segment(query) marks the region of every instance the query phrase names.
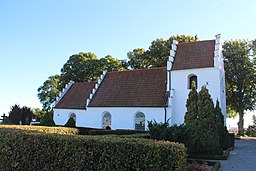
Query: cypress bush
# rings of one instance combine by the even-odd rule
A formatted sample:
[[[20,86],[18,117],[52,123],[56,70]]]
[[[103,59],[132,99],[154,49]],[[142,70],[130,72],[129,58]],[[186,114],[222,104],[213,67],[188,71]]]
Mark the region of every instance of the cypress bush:
[[[71,127],[75,128],[76,127],[76,123],[74,119],[75,118],[70,117],[66,124],[63,126],[67,127]]]
[[[219,106],[219,102],[217,99],[216,104],[215,109],[214,109],[216,120],[217,131],[220,138],[220,144],[223,150],[225,150],[232,146],[231,143],[231,141],[227,130],[225,126],[224,125],[224,117],[221,111],[221,108]]]
[[[218,134],[216,122],[216,114],[213,103],[212,99],[206,87],[204,85],[198,95],[194,86],[189,94],[186,106],[187,107],[187,111],[185,115],[185,124],[189,127],[190,131],[190,141],[188,145],[188,150],[190,154],[222,154],[223,151],[220,145],[220,135]]]
[[[30,171],[39,170],[45,171],[66,170],[74,170],[78,171],[82,170],[95,171],[105,171],[109,170],[118,171],[138,171],[142,170],[153,171],[157,170],[168,171],[184,171],[186,163],[186,150],[184,145],[172,142],[156,141],[143,139],[123,138],[112,137],[92,136],[62,135],[26,132],[27,131],[22,130],[0,129],[0,166],[6,170],[26,170]]]

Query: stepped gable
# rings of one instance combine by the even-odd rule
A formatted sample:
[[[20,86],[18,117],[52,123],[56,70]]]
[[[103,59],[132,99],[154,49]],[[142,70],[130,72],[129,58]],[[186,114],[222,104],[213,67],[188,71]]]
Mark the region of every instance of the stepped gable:
[[[121,71],[111,72],[107,73],[96,93],[92,99],[88,106],[91,107],[161,107],[165,106],[166,102],[166,79],[167,75],[166,68],[165,67],[161,68],[143,69],[137,70]]]
[[[56,108],[69,109],[85,109],[86,105],[86,101],[89,97],[90,94],[96,83],[97,82],[85,82],[81,83],[74,83],[63,97],[57,104],[55,107]]]
[[[188,69],[201,68],[214,67],[214,56],[215,44],[215,40],[209,40],[205,41],[191,42],[186,43],[182,43],[177,45],[177,49],[176,54],[173,65],[172,70],[179,70]]]

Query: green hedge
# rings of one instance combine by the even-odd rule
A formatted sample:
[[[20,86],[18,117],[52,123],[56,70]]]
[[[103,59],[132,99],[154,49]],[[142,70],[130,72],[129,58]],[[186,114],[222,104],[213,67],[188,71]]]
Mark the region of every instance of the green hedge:
[[[116,129],[118,130],[102,130],[98,129],[100,130],[90,130],[88,131],[88,135],[106,135],[110,134],[117,135],[129,135],[134,134],[147,133],[146,131],[130,130],[124,130],[118,129],[120,130]]]
[[[231,142],[230,146],[231,144],[231,147],[234,147],[235,143],[235,134],[234,133],[230,133],[228,134]]]
[[[52,127],[46,126],[35,126],[17,125],[0,125],[0,128],[10,129],[25,130],[31,132],[31,131],[33,132],[34,131],[46,133],[64,134],[71,135],[88,135],[88,131],[92,130],[92,128],[76,127],[77,128],[62,127],[50,126]]]
[[[183,144],[169,142],[148,140],[144,139],[123,138],[98,136],[59,135],[53,134],[36,133],[17,130],[13,131],[9,129],[0,129],[0,165],[3,170],[43,170],[51,171],[60,170],[77,170],[106,171],[110,170],[117,171],[135,171],[143,170],[152,171],[159,170],[166,171],[170,170],[175,171],[184,171],[186,163],[186,150]]]

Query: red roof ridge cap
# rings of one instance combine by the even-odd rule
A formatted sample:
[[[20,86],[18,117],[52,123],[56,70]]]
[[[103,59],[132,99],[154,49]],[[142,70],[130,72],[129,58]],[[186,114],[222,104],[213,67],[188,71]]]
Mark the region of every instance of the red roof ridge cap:
[[[215,39],[210,39],[212,40],[203,40],[199,41],[189,42],[180,43],[177,45],[187,44],[198,43],[211,41],[215,41]]]
[[[119,71],[115,71],[107,72],[108,74],[111,73],[126,72],[133,72],[146,70],[150,70],[163,69],[167,67],[156,67],[154,68],[145,68],[139,69],[127,70]]]

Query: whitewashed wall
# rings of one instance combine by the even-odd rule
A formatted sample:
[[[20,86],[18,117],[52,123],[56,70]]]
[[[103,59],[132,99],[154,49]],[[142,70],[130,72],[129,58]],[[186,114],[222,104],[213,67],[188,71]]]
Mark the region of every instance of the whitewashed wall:
[[[222,92],[221,87],[221,83],[220,76],[221,72],[218,68],[214,67],[211,68],[190,69],[184,70],[177,70],[171,71],[171,89],[173,89],[174,95],[173,104],[175,107],[172,113],[168,113],[168,117],[171,118],[171,124],[180,124],[184,123],[184,117],[186,110],[186,100],[187,100],[190,89],[188,89],[189,79],[189,75],[193,74],[197,76],[198,86],[197,90],[200,91],[202,86],[205,85],[209,91],[213,100],[214,104],[218,98],[220,102],[221,103],[221,98],[225,98],[221,94],[220,92]],[[223,113],[226,117],[226,113],[224,109]],[[223,107],[224,103],[220,105]]]
[[[120,107],[109,107],[99,108],[101,107],[94,108],[90,108],[90,107],[86,110],[64,109],[54,109],[54,120],[57,125],[63,125],[68,121],[70,113],[75,113],[76,115],[76,126],[83,127],[103,128],[102,127],[102,117],[104,112],[109,112],[111,115],[111,121],[112,129],[135,129],[135,114],[139,112],[141,112],[145,114],[145,121],[146,119],[145,125],[146,129],[148,124],[147,121],[155,120],[158,122],[164,122],[165,115],[165,111],[164,108],[144,108],[136,107],[138,108]]]

